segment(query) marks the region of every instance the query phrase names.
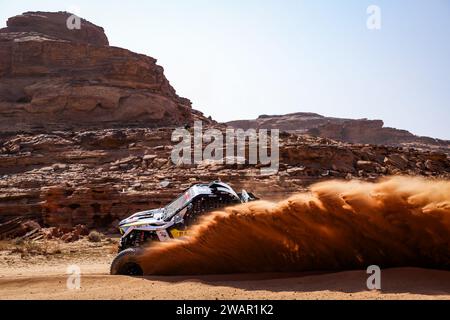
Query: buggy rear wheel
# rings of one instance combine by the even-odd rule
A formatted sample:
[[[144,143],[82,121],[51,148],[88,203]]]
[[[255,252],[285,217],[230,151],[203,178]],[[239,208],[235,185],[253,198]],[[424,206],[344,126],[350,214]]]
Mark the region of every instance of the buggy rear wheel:
[[[120,275],[139,276],[143,276],[143,271],[137,259],[137,257],[141,254],[143,250],[139,248],[129,248],[122,251],[116,256],[112,262],[110,270],[110,275]]]

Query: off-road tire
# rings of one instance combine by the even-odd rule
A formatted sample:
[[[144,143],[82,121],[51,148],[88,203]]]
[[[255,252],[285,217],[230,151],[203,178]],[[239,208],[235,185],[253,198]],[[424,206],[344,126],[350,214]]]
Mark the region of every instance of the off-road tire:
[[[139,248],[129,248],[120,252],[114,259],[111,264],[110,271],[110,275],[120,275],[139,276],[143,276],[143,271],[137,260],[137,256],[141,254],[143,250]]]

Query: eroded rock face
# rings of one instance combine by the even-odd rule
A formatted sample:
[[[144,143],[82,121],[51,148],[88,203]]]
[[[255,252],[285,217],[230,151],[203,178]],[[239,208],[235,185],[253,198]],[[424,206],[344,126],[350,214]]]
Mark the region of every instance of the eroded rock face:
[[[269,176],[261,175],[259,166],[244,164],[223,164],[212,161],[205,161],[197,165],[176,165],[171,160],[173,125],[183,125],[196,120],[203,120],[205,130],[213,127],[224,132],[226,126],[215,123],[191,108],[190,101],[178,96],[155,59],[123,49],[108,46],[102,29],[83,20],[87,32],[73,34],[65,26],[66,13],[31,13],[9,19],[8,28],[0,30],[0,237],[11,231],[11,226],[21,225],[23,219],[31,219],[43,227],[70,228],[83,224],[90,228],[116,228],[119,220],[137,211],[164,206],[185,189],[195,183],[204,183],[219,179],[230,184],[237,190],[244,188],[254,192],[263,199],[273,200],[284,198],[314,182],[325,179],[348,179],[352,178],[372,180],[385,175],[403,174],[450,178],[450,161],[446,153],[408,148],[342,143],[334,140],[371,141],[378,138],[382,123],[373,122],[359,126],[346,124],[347,119],[333,119],[314,114],[298,114],[283,116],[265,116],[253,121],[239,121],[232,124],[240,128],[277,128],[291,132],[280,135],[280,169],[277,175]],[[409,132],[387,131],[387,137],[375,142],[393,141],[392,136],[409,138]],[[36,230],[36,226],[23,228],[22,232]],[[328,138],[313,137],[313,131]]]
[[[303,134],[308,134],[319,137],[327,138],[350,143],[377,144],[383,145],[400,146],[425,147],[448,149],[450,148],[450,141],[441,140],[427,137],[419,137],[405,130],[385,127],[382,120],[355,119],[348,119],[327,117],[313,113],[299,113],[280,115],[262,115],[254,120],[237,120],[226,123],[235,128],[241,128],[246,129],[253,128],[276,129]]]
[[[445,153],[396,147],[344,144],[327,139],[295,134],[282,135],[280,141],[280,169],[277,175],[267,176],[261,175],[258,165],[240,164],[225,164],[207,160],[197,165],[175,165],[170,158],[173,145],[171,138],[172,130],[168,128],[126,128],[97,130],[63,131],[41,134],[24,133],[0,136],[0,225],[5,221],[21,217],[32,219],[47,227],[73,227],[79,224],[98,229],[116,227],[119,220],[135,212],[164,206],[192,184],[209,182],[219,179],[230,184],[238,191],[243,188],[254,192],[263,199],[272,200],[281,199],[306,187],[311,183],[326,179],[357,179],[372,180],[383,176],[399,174],[446,178],[450,178],[450,160]],[[220,126],[214,126],[219,130],[225,130]]]
[[[38,33],[54,39],[58,39],[101,46],[108,46],[109,44],[108,39],[104,32],[104,29],[84,19],[80,19],[80,29],[75,28],[72,30],[67,30],[67,20],[74,16],[70,13],[66,12],[28,12],[15,16],[8,19],[6,28],[0,30],[1,33],[16,33],[25,35],[32,33]]]
[[[163,67],[156,65],[156,59],[120,48],[108,46],[108,41],[101,28],[83,20],[80,30],[69,30],[66,26],[67,13],[42,13],[38,12],[20,15],[9,19],[7,28],[0,30],[0,130],[5,131],[56,130],[89,127],[120,127],[137,125],[147,127],[178,125],[191,123],[193,118],[190,100],[178,96],[173,88],[165,77]]]

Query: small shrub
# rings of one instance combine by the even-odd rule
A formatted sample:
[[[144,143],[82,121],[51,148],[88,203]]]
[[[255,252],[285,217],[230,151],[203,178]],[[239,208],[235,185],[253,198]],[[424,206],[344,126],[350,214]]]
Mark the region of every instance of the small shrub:
[[[89,241],[94,242],[100,242],[102,238],[102,234],[94,230],[95,231],[91,231],[88,236]]]
[[[21,238],[17,238],[12,241],[14,245],[19,245],[19,246],[24,244],[25,241]]]
[[[0,242],[0,251],[9,251],[9,254],[20,254],[22,258],[27,258],[27,257],[40,255],[47,256],[57,254],[61,254],[62,252],[60,248],[58,243],[55,243],[47,241],[20,240],[16,239],[9,242]]]

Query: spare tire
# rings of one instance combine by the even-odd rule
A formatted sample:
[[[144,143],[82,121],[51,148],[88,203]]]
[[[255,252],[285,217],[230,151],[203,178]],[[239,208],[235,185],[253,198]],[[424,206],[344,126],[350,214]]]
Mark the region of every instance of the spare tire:
[[[138,262],[137,258],[144,250],[140,248],[129,248],[122,251],[116,256],[112,262],[110,270],[110,275],[120,275],[139,276],[143,276],[143,270]]]

